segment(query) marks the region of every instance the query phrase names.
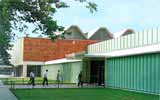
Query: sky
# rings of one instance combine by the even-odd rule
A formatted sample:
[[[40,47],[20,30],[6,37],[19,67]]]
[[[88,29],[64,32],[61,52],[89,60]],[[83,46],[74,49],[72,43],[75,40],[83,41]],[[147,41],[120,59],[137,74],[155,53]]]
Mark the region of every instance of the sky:
[[[98,11],[93,14],[89,12],[89,10],[85,8],[85,6],[81,4],[77,3],[73,0],[66,0],[64,1],[69,1],[69,4],[72,5],[70,8],[58,10],[60,11],[55,14],[55,17],[60,25],[66,26],[67,27],[71,25],[77,25],[84,31],[89,31],[95,28],[103,26],[104,27],[105,27],[112,32],[116,32],[121,30],[125,28],[131,28],[137,30],[137,31],[142,30],[148,28],[157,27],[160,25],[159,18],[160,20],[160,15],[159,10],[160,12],[160,5],[159,7],[160,1],[160,0],[91,0],[96,3],[97,3],[98,7]]]
[[[53,18],[57,20],[58,24],[63,26],[68,27],[71,25],[78,25],[81,29],[84,32],[88,32],[98,27],[105,27],[112,33],[120,31],[124,29],[129,28],[133,29],[136,31],[140,31],[144,29],[160,26],[160,21],[159,23],[160,17],[160,8],[159,3],[160,5],[160,0],[89,0],[95,2],[98,6],[98,11],[94,13],[90,13],[90,12],[85,6],[82,2],[82,4],[74,1],[75,0],[62,0],[66,2],[71,6],[69,8],[61,9],[58,10],[53,17]]]

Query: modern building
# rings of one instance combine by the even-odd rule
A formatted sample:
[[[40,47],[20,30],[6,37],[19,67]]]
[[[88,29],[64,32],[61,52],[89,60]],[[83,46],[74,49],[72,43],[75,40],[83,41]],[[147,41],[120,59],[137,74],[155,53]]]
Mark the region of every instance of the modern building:
[[[160,36],[160,28],[156,28],[144,30],[139,32],[135,32],[134,34],[129,34],[134,31],[130,29],[123,30],[123,32],[118,33],[117,32],[118,36],[111,36],[108,30],[108,34],[98,34],[103,35],[110,36],[104,41],[99,42],[94,38],[94,34],[97,38],[96,34],[101,33],[98,31],[103,29],[98,29],[88,36],[94,40],[86,40],[81,31],[77,26],[76,30],[79,30],[80,33],[74,41],[75,36],[74,36],[65,40],[58,40],[54,42],[48,39],[40,38],[22,38],[18,40],[14,47],[12,51],[12,57],[11,61],[16,67],[17,75],[26,77],[30,71],[34,71],[36,74],[36,76],[41,76],[47,68],[49,71],[49,78],[54,79],[55,81],[57,72],[59,69],[63,75],[64,81],[69,82],[75,83],[77,76],[82,69],[83,73],[83,78],[84,82],[91,83],[89,84],[95,83],[98,85],[104,85],[105,87],[116,88],[124,89],[132,91],[136,91],[149,93],[158,94],[160,93]],[[75,32],[74,27],[69,30]],[[103,30],[107,31],[104,27]]]
[[[109,40],[104,41],[89,45],[87,50],[87,54],[84,55],[84,58],[85,68],[83,68],[84,74],[84,79],[89,82],[92,83],[97,82],[100,84],[104,83],[106,88],[107,87],[125,89],[127,90],[145,92],[149,93],[158,94],[160,93],[160,40],[160,28],[152,28],[154,29],[149,29],[145,30],[121,37]]]
[[[89,58],[84,58],[83,54],[84,55],[86,53],[87,47],[90,44],[96,43],[100,41],[106,40],[110,40],[114,38],[112,34],[104,27],[101,27],[91,31],[86,34],[83,33],[78,26],[73,25],[68,28],[67,29],[66,31],[72,33],[68,35],[66,33],[65,38],[65,40],[60,40],[54,41],[54,42],[46,38],[33,38],[29,37],[21,38],[15,43],[12,51],[11,52],[12,59],[11,60],[12,63],[15,67],[16,76],[20,76],[27,77],[32,70],[38,78],[39,77],[42,76],[46,69],[50,70],[49,71],[49,78],[55,80],[57,75],[57,71],[60,70],[64,78],[64,81],[69,82],[75,83],[78,75],[81,70],[85,68],[82,67],[86,66],[83,59],[87,60]],[[119,36],[122,36],[127,35],[132,33],[130,32],[126,34],[127,30],[122,32],[121,32]],[[100,64],[104,63],[100,59],[99,64]],[[95,62],[94,66],[97,66]],[[86,75],[87,78],[90,75]],[[103,76],[101,80],[104,80]],[[94,59],[97,60],[97,59],[98,58]],[[96,67],[95,70],[97,70]]]
[[[57,64],[61,63],[63,71],[65,71],[66,66],[81,67],[81,60],[77,60],[67,59],[65,57],[67,54],[80,52],[85,50],[87,46],[89,44],[97,42],[98,41],[90,40],[61,40],[51,41],[50,39],[44,38],[32,38],[29,37],[25,38],[20,38],[15,44],[12,51],[11,52],[12,60],[11,58],[11,63],[15,66],[16,70],[16,76],[20,76],[27,77],[32,70],[38,78],[39,77],[42,75],[46,68],[49,70],[49,78],[55,79],[58,69],[56,71],[56,68]],[[74,63],[80,63],[79,66],[74,66]],[[73,66],[72,64],[68,65],[66,63],[68,62],[73,63]],[[52,65],[52,69],[51,70],[50,65]],[[54,73],[55,75],[55,76],[53,75]]]

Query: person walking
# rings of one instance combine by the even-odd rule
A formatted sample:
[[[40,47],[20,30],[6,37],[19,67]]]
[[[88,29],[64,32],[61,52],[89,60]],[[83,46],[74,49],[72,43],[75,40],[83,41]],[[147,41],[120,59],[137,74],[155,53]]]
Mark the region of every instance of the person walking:
[[[32,71],[32,89],[35,85],[35,75]]]
[[[28,85],[31,85],[32,81],[32,72],[30,72],[29,77]]]
[[[29,84],[32,85],[32,89],[35,85],[35,74],[32,72],[30,72],[30,77]]]
[[[83,87],[82,75],[82,71],[81,71],[78,76],[78,87],[81,87],[79,86]]]
[[[44,72],[43,83],[43,88],[46,84],[48,87],[48,70],[46,70],[45,74]]]

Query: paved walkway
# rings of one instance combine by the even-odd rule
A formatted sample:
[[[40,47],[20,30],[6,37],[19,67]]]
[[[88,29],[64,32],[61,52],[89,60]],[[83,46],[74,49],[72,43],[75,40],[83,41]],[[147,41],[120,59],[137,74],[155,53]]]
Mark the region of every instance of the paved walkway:
[[[77,85],[73,84],[63,84],[59,85],[59,87],[58,86],[57,84],[51,84],[47,86],[42,87],[44,86],[42,85],[37,85],[33,87],[30,85],[15,85],[14,88],[16,89],[20,89],[31,88],[78,88]],[[89,85],[84,84],[83,87],[84,88],[105,88],[103,87],[98,86],[100,87],[97,86]],[[9,88],[12,86],[8,85],[6,85],[4,86]]]
[[[4,86],[1,80],[0,81],[0,100],[17,100],[17,99],[12,93],[9,89],[9,88]]]

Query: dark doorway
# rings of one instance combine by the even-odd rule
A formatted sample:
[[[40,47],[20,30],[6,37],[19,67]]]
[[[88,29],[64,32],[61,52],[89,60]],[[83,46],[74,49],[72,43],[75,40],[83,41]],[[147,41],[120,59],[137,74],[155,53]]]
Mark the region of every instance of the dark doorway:
[[[31,70],[35,75],[37,77],[41,77],[41,66],[39,65],[27,65],[27,77],[29,77]]]
[[[22,69],[23,71],[23,67],[24,66],[20,65],[16,67],[15,67],[14,71],[15,69],[15,76],[18,77],[22,76],[22,71],[23,73]]]
[[[97,83],[99,85],[104,85],[104,71],[105,61],[103,60],[91,60],[90,67],[90,83]]]

